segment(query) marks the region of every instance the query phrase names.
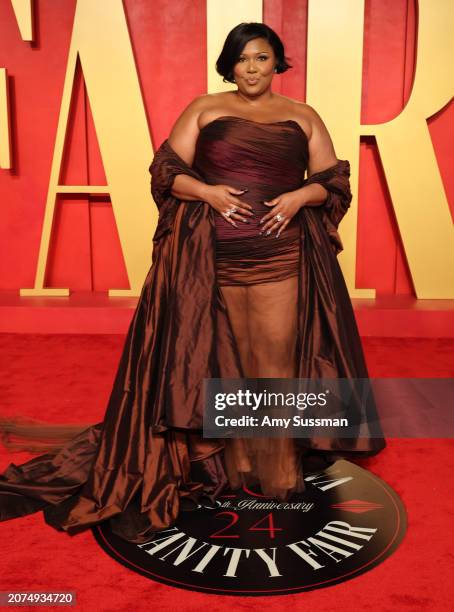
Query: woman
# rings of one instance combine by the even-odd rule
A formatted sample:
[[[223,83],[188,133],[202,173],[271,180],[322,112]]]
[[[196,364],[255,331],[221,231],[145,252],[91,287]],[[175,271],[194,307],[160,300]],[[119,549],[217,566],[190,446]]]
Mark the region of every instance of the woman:
[[[154,238],[153,260],[131,323],[103,422],[82,429],[77,436],[74,429],[61,430],[53,450],[18,467],[12,464],[0,478],[0,507],[2,520],[43,509],[46,523],[72,534],[107,519],[115,534],[139,544],[174,522],[182,505],[206,496],[212,501],[229,487],[260,486],[262,494],[283,498],[304,489],[302,456],[309,449],[331,453],[374,454],[384,447],[373,403],[355,406],[353,412],[362,435],[352,438],[209,439],[202,436],[204,379],[253,377],[294,378],[368,378],[349,295],[335,255],[343,248],[336,228],[350,205],[349,162],[336,159],[331,139],[320,117],[312,107],[271,92],[273,74],[289,69],[281,40],[266,24],[240,24],[229,33],[217,63],[218,73],[238,87],[234,91],[197,97],[182,113],[168,138],[160,146],[151,165],[152,192],[160,214]],[[18,426],[15,433],[28,433]]]

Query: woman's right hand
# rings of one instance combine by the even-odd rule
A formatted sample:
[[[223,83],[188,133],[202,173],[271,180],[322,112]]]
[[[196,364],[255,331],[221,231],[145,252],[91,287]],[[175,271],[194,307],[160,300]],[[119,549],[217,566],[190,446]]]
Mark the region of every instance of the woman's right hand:
[[[235,195],[241,195],[248,189],[239,189],[223,184],[207,185],[204,194],[204,200],[209,204],[227,221],[236,227],[237,225],[234,220],[245,222],[250,222],[245,218],[248,216],[253,216],[252,210],[252,206],[239,200]],[[225,214],[236,206],[236,210],[228,215]]]

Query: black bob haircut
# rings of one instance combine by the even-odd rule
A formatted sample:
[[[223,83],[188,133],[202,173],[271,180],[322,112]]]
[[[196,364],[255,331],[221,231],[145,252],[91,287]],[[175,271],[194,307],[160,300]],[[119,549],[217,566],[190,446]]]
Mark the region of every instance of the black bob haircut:
[[[243,22],[234,27],[227,36],[222,50],[219,56],[215,66],[218,73],[223,77],[223,81],[234,83],[233,74],[233,67],[237,63],[245,45],[251,40],[258,38],[264,38],[270,45],[273,49],[277,61],[276,66],[276,73],[282,73],[292,67],[286,60],[283,43],[277,34],[270,27],[265,24],[256,22]]]

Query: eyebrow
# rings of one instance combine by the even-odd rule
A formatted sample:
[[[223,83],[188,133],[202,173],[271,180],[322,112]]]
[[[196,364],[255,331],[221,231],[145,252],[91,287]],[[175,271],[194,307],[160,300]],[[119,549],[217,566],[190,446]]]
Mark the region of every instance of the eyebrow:
[[[270,53],[267,51],[263,51],[255,53],[258,55],[264,53]],[[247,55],[244,53],[240,53],[240,57],[242,55]]]

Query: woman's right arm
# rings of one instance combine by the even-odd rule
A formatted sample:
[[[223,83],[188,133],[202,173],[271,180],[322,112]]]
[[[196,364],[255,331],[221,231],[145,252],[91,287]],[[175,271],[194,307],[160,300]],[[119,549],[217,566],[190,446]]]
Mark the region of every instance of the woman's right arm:
[[[169,144],[180,157],[190,166],[192,165],[195,153],[195,147],[199,133],[198,120],[199,115],[206,105],[205,96],[199,96],[190,103],[178,118],[173,127],[168,138]],[[183,174],[179,174],[174,179],[171,192],[174,197],[184,200],[204,200],[207,184],[188,175]]]
[[[171,189],[172,196],[187,201],[204,201],[208,203],[232,225],[236,225],[234,219],[246,222],[245,216],[252,216],[251,206],[234,196],[244,194],[247,189],[242,190],[226,185],[210,185],[185,174],[177,174],[174,179]],[[174,151],[191,167],[194,159],[196,145],[199,134],[199,117],[202,112],[208,109],[208,105],[211,101],[209,95],[200,95],[189,104],[176,121],[168,138],[168,142]],[[232,206],[236,206],[238,210],[227,217],[223,216]]]
[[[171,190],[173,196],[181,200],[190,201],[206,201],[207,191],[208,185],[186,174],[179,174],[175,176]]]

